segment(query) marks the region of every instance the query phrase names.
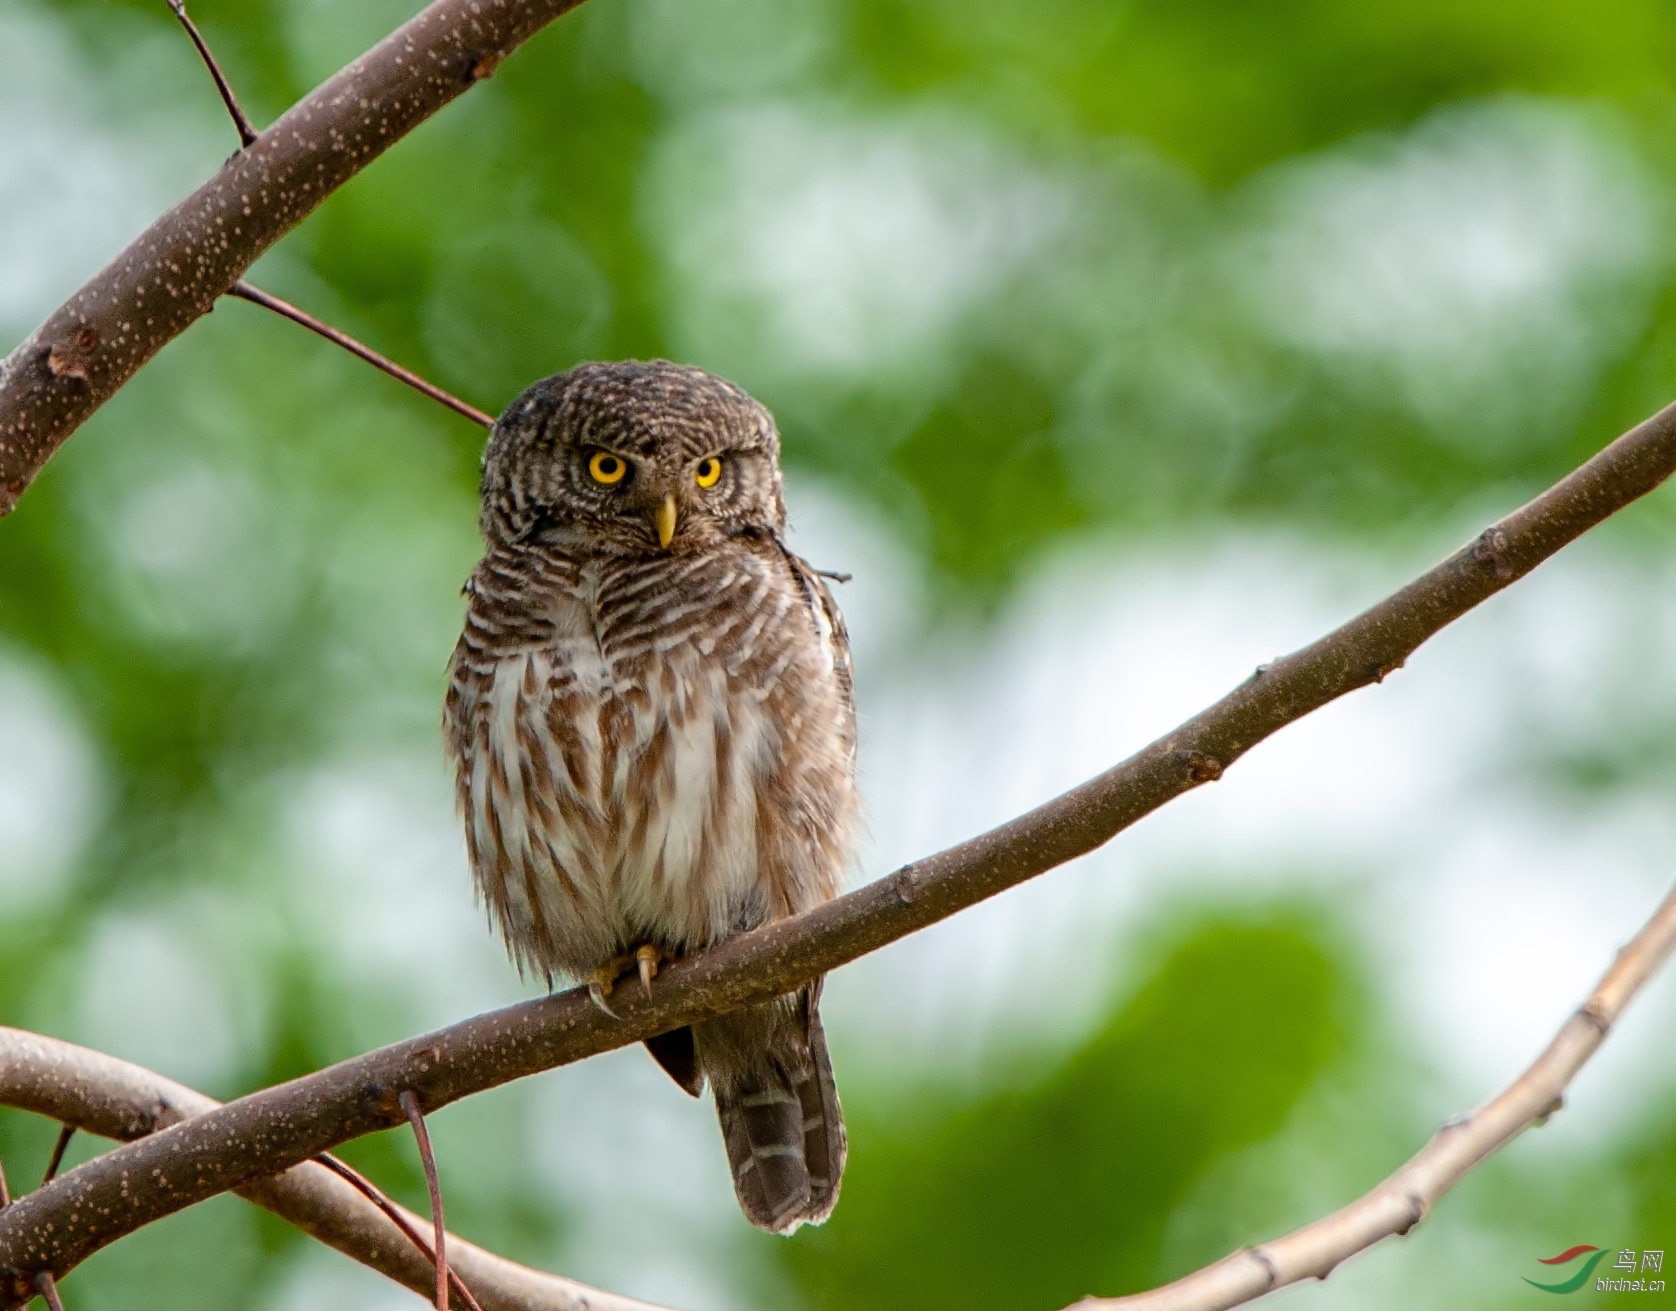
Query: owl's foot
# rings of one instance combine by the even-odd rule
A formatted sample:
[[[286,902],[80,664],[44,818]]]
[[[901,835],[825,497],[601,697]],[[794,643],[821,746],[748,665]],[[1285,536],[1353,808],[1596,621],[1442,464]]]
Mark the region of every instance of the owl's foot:
[[[651,980],[656,974],[663,959],[662,950],[654,944],[647,943],[640,946],[635,953],[635,958],[644,993],[649,1000],[651,996]]]
[[[625,953],[614,957],[589,975],[587,985],[590,998],[601,1011],[614,1019],[619,1018],[605,1001],[613,992],[619,978],[632,969],[637,971],[646,997],[651,997],[651,982],[664,958],[663,950],[654,943],[641,944],[632,954]]]
[[[620,1018],[605,1001],[614,990],[617,979],[635,963],[635,957],[631,955],[618,955],[596,969],[587,978],[587,988],[591,1000],[598,1009],[613,1019]]]

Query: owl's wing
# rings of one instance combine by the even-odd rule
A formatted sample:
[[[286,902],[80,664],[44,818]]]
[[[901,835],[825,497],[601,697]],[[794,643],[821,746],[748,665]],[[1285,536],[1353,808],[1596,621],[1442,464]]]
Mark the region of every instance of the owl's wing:
[[[842,614],[825,579],[805,560],[793,552],[781,542],[777,542],[807,603],[824,648],[832,663],[847,721],[847,733],[852,758],[855,752],[853,675],[848,633]]]

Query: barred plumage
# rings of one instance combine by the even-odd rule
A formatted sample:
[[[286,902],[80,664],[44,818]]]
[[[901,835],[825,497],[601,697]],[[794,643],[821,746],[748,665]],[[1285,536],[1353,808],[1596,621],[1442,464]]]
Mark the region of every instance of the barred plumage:
[[[633,362],[584,366],[533,386],[502,415],[486,453],[481,523],[488,550],[468,583],[466,627],[452,659],[444,717],[476,885],[520,968],[583,979],[645,943],[675,956],[834,897],[846,863],[854,808],[854,729],[847,637],[825,582],[786,547],[777,436],[768,413],[737,388],[692,368]],[[825,1218],[835,1200],[844,1157],[844,1132],[818,1017],[818,986],[647,1044],[688,1092],[712,1083],[742,1209],[755,1224],[781,1232]]]

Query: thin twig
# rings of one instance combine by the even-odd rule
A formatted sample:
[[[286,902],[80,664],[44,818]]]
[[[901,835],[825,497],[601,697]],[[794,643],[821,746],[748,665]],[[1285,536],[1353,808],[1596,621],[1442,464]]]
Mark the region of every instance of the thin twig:
[[[11,1204],[11,1197],[3,1166],[0,1163],[0,1211]]]
[[[62,1163],[69,1144],[76,1131],[74,1125],[65,1123],[61,1127],[42,1180],[42,1187],[51,1182],[56,1176]],[[35,1275],[34,1283],[50,1311],[63,1311],[63,1305],[57,1290],[55,1279],[50,1271],[42,1270]]]
[[[0,1105],[27,1110],[103,1137],[130,1141],[218,1107],[218,1103],[197,1091],[121,1059],[38,1034],[0,1027]],[[311,1161],[276,1177],[252,1181],[236,1189],[239,1194],[315,1238],[428,1299],[434,1278],[434,1261],[428,1241],[411,1239],[427,1222],[386,1198],[381,1206],[372,1202],[349,1179],[335,1177],[328,1165]],[[512,1262],[450,1233],[448,1244],[451,1269],[469,1283],[485,1311],[663,1311],[658,1307]]]
[[[434,1234],[434,1257],[436,1272],[436,1311],[448,1311],[448,1265],[445,1245],[446,1239],[441,1191],[435,1160],[427,1128],[417,1095],[410,1089],[400,1093],[398,1101],[414,1133],[430,1197]]]
[[[365,1176],[334,1155],[324,1154],[314,1159],[357,1189],[395,1224],[423,1254],[434,1269],[437,1265],[436,1250],[407,1218],[406,1213]],[[461,1279],[451,1263],[445,1263],[442,1268],[446,1270],[449,1283],[469,1311],[483,1311],[476,1299]]]
[[[1676,946],[1676,892],[1672,891],[1637,935],[1619,953],[1586,1002],[1568,1020],[1545,1050],[1506,1090],[1468,1116],[1445,1124],[1422,1151],[1369,1193],[1335,1213],[1259,1247],[1243,1249],[1193,1274],[1148,1292],[1110,1299],[1088,1298],[1075,1305],[1084,1311],[1224,1311],[1306,1278],[1323,1279],[1342,1262],[1389,1237],[1407,1234],[1464,1175],[1530,1127],[1559,1109],[1565,1089],[1598,1048],[1631,999],[1660,968]]]
[[[214,177],[172,207],[59,307],[0,363],[0,517],[10,512],[52,454],[159,350],[207,312],[278,238],[295,228],[332,193],[434,113],[495,71],[499,64],[540,29],[578,5],[582,0],[436,0],[284,113],[255,142],[228,159]]]
[[[56,1177],[71,1139],[76,1131],[74,1124],[62,1124],[41,1184],[48,1184]]]
[[[286,301],[240,279],[229,289],[228,294],[266,308],[316,333],[431,399],[482,426],[492,428],[495,422],[493,417],[479,410],[369,348],[347,334],[327,324]]]
[[[248,147],[258,139],[259,134],[243,111],[228,80],[223,73],[202,35],[186,11],[184,0],[165,0],[188,34],[212,77],[238,132],[243,147]]]
[[[1185,792],[1212,781],[1260,741],[1339,697],[1385,678],[1434,633],[1525,574],[1577,536],[1676,473],[1676,407],[1667,407],[1419,578],[1310,646],[1270,663],[1218,702],[1107,772],[1009,822],[808,912],[753,930],[669,965],[650,999],[631,989],[619,995],[615,1020],[597,1011],[583,989],[503,1008],[257,1093],[96,1158],[0,1213],[0,1269],[67,1269],[127,1232],[225,1190],[284,1170],[352,1138],[400,1123],[403,1114],[385,1090],[413,1089],[432,1112],[461,1097],[781,995],[846,963],[1089,851]]]

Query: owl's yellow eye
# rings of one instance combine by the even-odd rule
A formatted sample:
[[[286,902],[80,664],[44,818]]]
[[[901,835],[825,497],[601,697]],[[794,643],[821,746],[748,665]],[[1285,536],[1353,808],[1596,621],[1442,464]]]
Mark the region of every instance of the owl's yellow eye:
[[[698,463],[695,473],[695,481],[700,488],[708,488],[713,486],[718,482],[721,475],[722,465],[721,460],[716,457],[708,457]]]
[[[589,460],[588,469],[591,476],[596,482],[605,485],[612,485],[621,481],[627,473],[627,464],[621,457],[605,451],[595,453]]]

